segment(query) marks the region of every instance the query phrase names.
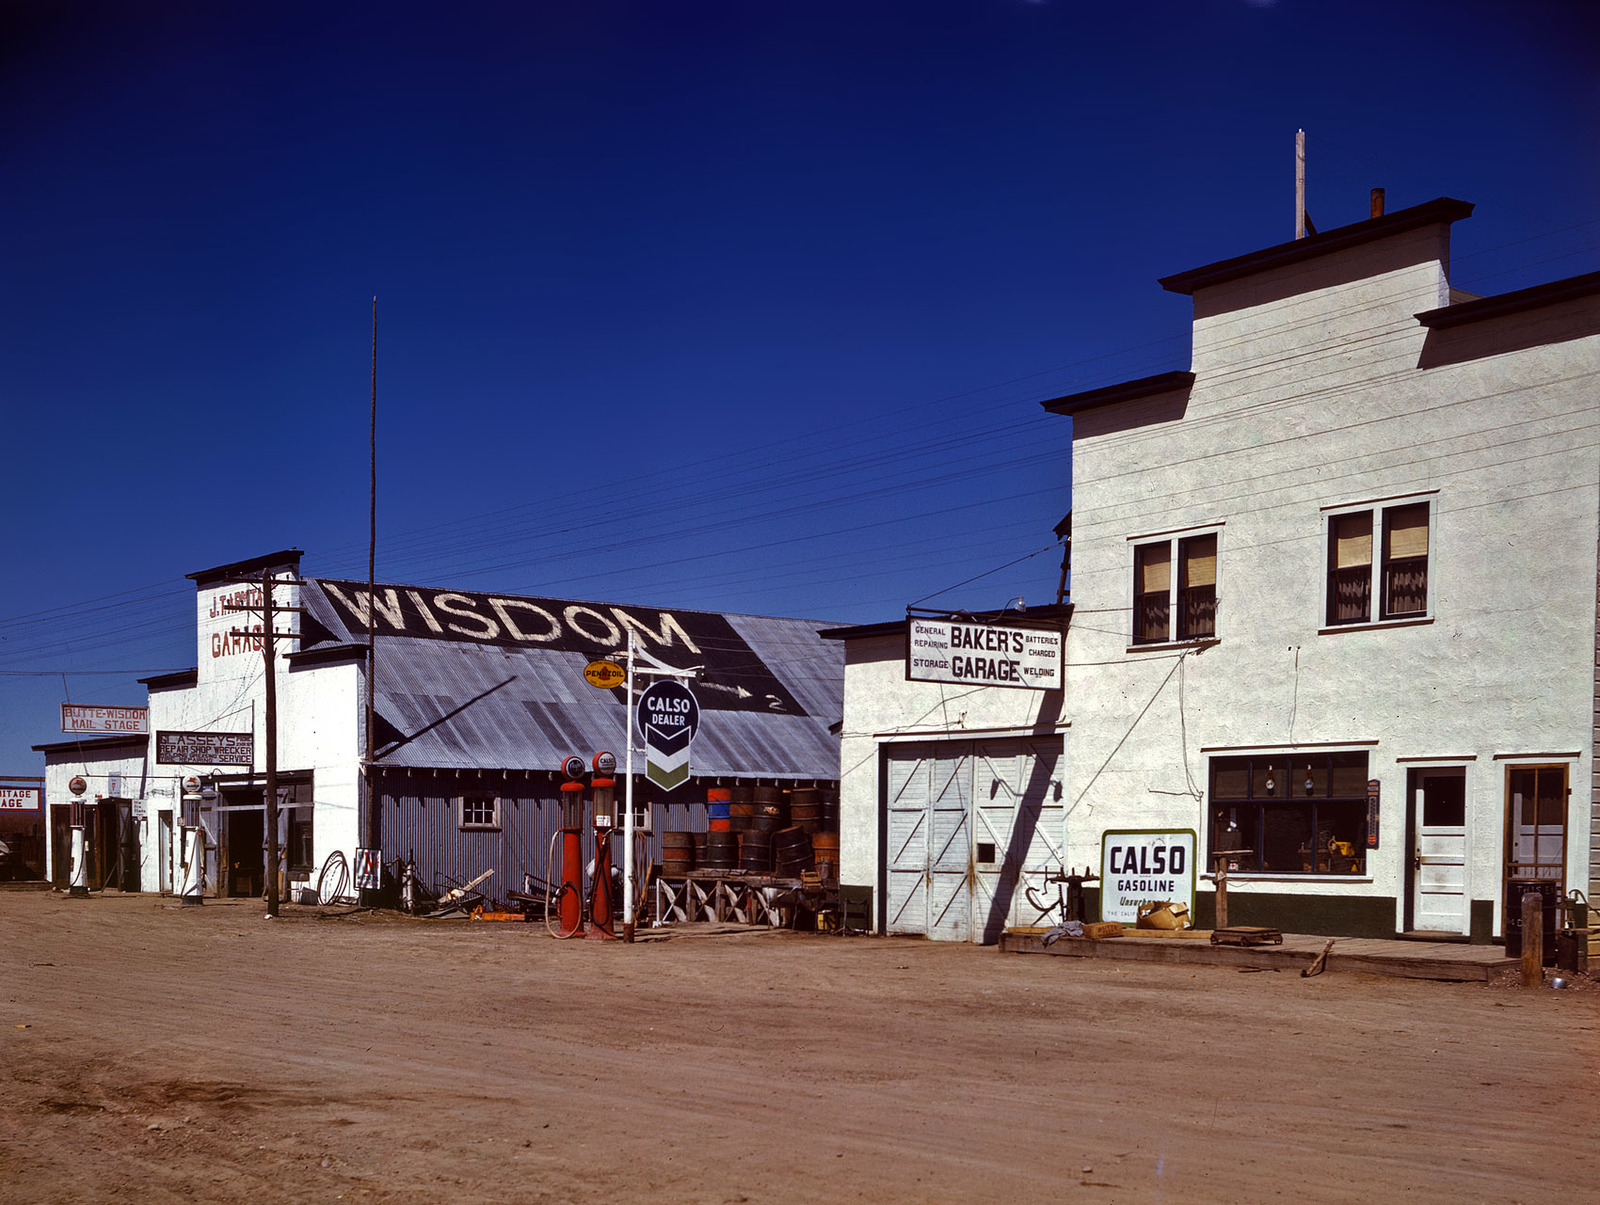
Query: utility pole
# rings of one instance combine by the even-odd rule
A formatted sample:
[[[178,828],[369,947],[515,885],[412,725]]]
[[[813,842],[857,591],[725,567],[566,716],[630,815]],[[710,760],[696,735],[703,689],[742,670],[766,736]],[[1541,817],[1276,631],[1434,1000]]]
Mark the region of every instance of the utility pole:
[[[265,669],[265,825],[267,832],[266,900],[268,917],[276,917],[279,913],[278,868],[279,862],[277,788],[277,727],[275,643],[272,569],[264,568],[262,572],[263,610],[263,645]]]
[[[279,913],[280,895],[278,877],[279,862],[277,772],[276,638],[301,639],[297,632],[277,632],[275,628],[276,616],[281,613],[303,613],[304,607],[276,607],[273,593],[275,578],[272,568],[264,567],[259,583],[263,598],[259,607],[249,604],[225,604],[224,610],[248,612],[259,610],[262,614],[261,637],[264,662],[265,723],[264,758],[264,825],[266,829],[266,896],[268,917],[276,917]],[[235,629],[231,634],[246,636],[256,634]],[[255,585],[255,579],[236,579]]]

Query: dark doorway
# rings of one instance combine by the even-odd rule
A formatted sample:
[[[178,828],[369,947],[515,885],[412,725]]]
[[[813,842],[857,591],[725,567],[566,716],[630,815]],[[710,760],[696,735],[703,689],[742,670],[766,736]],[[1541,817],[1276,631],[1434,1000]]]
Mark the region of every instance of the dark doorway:
[[[226,895],[237,897],[252,897],[262,895],[265,889],[264,870],[265,865],[264,850],[264,810],[249,809],[225,812],[226,822],[225,848],[227,861]]]

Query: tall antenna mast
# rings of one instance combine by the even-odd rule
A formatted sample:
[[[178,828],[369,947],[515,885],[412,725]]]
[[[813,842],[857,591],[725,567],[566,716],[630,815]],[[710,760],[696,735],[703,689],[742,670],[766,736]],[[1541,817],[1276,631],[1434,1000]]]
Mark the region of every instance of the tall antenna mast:
[[[366,621],[367,641],[365,704],[365,774],[367,793],[367,847],[377,847],[380,836],[380,815],[375,797],[373,765],[375,754],[374,707],[376,663],[375,655],[374,620],[376,518],[376,417],[377,395],[377,298],[373,297],[372,304],[371,400],[369,443],[370,463],[369,538],[369,567]]]
[[[1297,131],[1295,145],[1295,240],[1303,239],[1307,236],[1306,221],[1306,156],[1305,133],[1303,129]]]

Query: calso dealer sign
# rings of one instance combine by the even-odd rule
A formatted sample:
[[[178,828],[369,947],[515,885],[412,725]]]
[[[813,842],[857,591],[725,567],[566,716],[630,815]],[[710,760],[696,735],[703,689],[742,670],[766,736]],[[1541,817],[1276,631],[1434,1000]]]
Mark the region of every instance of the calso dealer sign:
[[[1140,905],[1173,901],[1182,903],[1194,914],[1196,833],[1192,830],[1107,830],[1102,838],[1101,896],[1101,920],[1135,925]]]

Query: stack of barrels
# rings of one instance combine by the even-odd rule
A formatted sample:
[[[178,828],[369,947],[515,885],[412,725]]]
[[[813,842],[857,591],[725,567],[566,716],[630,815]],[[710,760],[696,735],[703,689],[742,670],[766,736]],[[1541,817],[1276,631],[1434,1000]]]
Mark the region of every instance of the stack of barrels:
[[[707,833],[662,833],[662,875],[680,878],[695,869],[711,872],[798,877],[801,872],[815,870],[825,880],[837,879],[839,851],[837,794],[831,791],[803,788],[792,790],[786,804],[784,791],[777,786],[740,786],[708,789],[707,795]]]

